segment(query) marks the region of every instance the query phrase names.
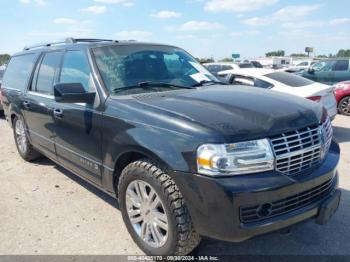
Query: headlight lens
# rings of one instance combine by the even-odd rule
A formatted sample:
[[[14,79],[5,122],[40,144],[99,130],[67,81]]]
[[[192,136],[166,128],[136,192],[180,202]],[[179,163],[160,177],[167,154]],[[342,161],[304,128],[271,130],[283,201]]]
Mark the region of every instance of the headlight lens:
[[[228,144],[205,144],[200,146],[197,150],[197,161],[198,173],[206,175],[216,176],[225,175],[238,175],[272,170],[274,167],[274,156],[269,142],[266,138],[265,139],[257,140]]]

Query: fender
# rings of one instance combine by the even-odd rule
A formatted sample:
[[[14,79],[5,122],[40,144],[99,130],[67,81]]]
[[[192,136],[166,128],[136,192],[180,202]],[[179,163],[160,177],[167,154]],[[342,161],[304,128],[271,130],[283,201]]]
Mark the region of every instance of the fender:
[[[147,158],[160,164],[165,169],[171,173],[176,170],[186,172],[191,172],[195,167],[191,166],[193,153],[190,151],[197,147],[192,144],[201,143],[195,138],[190,138],[184,134],[174,133],[168,130],[161,130],[151,127],[147,128],[141,127],[134,127],[115,134],[113,138],[107,136],[109,132],[103,132],[103,141],[102,145],[104,171],[102,180],[105,188],[109,191],[114,191],[113,176],[120,174],[116,172],[115,168],[120,157],[128,153],[137,153],[143,155]],[[168,138],[172,136],[172,140]]]

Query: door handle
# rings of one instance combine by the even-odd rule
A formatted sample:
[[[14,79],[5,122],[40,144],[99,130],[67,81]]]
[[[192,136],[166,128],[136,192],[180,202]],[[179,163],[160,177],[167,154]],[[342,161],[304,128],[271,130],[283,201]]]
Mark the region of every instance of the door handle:
[[[23,106],[26,108],[30,108],[30,102],[26,100],[23,102]]]
[[[62,118],[63,116],[63,110],[61,109],[54,109],[53,113],[54,115],[54,117],[58,118]]]

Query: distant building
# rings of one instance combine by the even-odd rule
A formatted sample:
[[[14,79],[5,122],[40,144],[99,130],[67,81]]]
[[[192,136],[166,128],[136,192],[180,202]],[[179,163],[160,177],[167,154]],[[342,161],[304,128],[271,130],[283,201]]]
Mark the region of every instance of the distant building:
[[[257,57],[259,58],[251,59],[249,60],[252,61],[256,61],[260,63],[263,67],[270,68],[281,68],[290,66],[292,64],[293,58],[291,57]]]

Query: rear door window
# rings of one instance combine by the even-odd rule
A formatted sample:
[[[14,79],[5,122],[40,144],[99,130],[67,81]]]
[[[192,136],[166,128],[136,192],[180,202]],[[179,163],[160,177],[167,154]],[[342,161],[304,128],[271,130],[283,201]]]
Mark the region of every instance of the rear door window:
[[[53,95],[53,86],[55,78],[55,75],[61,59],[62,53],[63,52],[50,52],[45,54],[42,60],[42,62],[39,69],[37,78],[36,83],[36,89],[35,91],[42,94]]]
[[[21,91],[25,90],[27,86],[37,57],[37,55],[33,53],[22,55],[12,57],[8,65],[5,73],[3,79],[2,85],[6,88],[10,88],[17,89]]]
[[[332,72],[333,71],[348,71],[349,67],[349,60],[339,60],[337,61],[336,61],[334,65],[333,66]]]

